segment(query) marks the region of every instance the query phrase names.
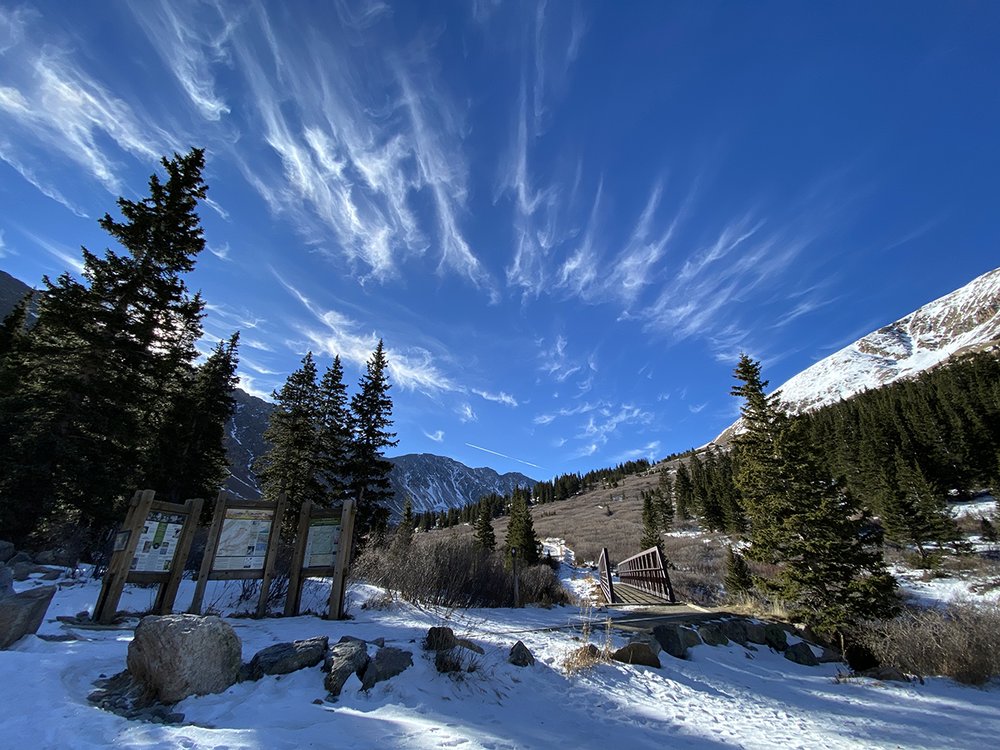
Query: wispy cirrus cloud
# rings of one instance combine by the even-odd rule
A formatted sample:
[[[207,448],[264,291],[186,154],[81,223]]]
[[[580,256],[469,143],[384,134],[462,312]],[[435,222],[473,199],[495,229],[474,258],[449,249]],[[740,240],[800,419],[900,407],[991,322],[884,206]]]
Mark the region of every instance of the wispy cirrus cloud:
[[[488,401],[498,403],[512,407],[516,407],[520,404],[513,396],[502,391],[494,393],[478,389],[472,389],[472,393]]]
[[[111,192],[117,194],[123,192],[122,168],[118,160],[122,153],[153,163],[162,153],[181,149],[174,138],[142,112],[111,92],[74,58],[69,42],[62,43],[48,33],[36,35],[28,15],[0,9],[0,28],[17,30],[5,36],[3,55],[13,73],[0,88],[0,120],[8,137],[3,147],[3,159],[39,190],[79,215],[83,212],[58,191],[46,174],[52,171],[52,155],[76,165]],[[16,135],[17,148],[11,145]]]
[[[478,417],[471,405],[467,402],[462,402],[458,407],[456,411],[461,422],[465,423],[478,421]]]
[[[352,363],[360,369],[364,367],[378,343],[380,337],[374,332],[363,333],[359,324],[338,311],[323,308],[276,273],[277,279],[312,315],[319,328],[312,325],[297,325],[298,330],[307,340],[312,350],[330,356],[339,355],[343,361]],[[385,346],[389,372],[392,382],[402,388],[431,394],[460,391],[461,387],[438,368],[431,353],[422,347],[410,346],[405,348]]]
[[[431,433],[425,431],[423,432],[424,436],[433,441],[438,443],[442,443],[446,434],[441,430],[437,430]]]
[[[40,236],[23,228],[19,228],[22,234],[43,250],[60,262],[60,273],[63,269],[71,270],[78,275],[83,274],[84,266],[80,253],[62,244]]]

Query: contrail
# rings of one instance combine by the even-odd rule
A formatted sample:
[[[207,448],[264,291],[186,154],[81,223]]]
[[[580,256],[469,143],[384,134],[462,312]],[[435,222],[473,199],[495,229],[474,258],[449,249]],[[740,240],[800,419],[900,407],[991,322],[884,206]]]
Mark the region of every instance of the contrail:
[[[469,443],[465,443],[466,446],[511,460],[539,469],[543,469],[543,467],[533,463],[509,456],[505,454],[489,449]]]

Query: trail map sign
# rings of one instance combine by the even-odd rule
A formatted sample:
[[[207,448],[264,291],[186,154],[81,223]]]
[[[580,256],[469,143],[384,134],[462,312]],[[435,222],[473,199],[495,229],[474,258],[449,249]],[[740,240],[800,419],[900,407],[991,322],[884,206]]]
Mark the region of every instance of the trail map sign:
[[[201,499],[188,500],[182,505],[155,500],[154,490],[136,491],[131,501],[124,524],[116,535],[112,555],[93,616],[93,620],[106,625],[114,619],[119,601],[126,583],[160,584],[153,609],[156,614],[167,614],[171,612],[203,504]]]
[[[306,577],[332,578],[328,617],[332,619],[341,619],[343,615],[343,600],[347,569],[351,551],[356,504],[352,498],[344,502],[343,509],[319,509],[309,501],[304,503],[300,515],[291,567],[288,593],[284,612],[286,616],[299,615],[302,587]]]
[[[204,556],[189,613],[200,614],[208,580],[237,580],[258,579],[262,581],[256,616],[264,616],[279,539],[280,525],[286,503],[285,494],[281,495],[276,504],[264,501],[248,501],[233,497],[224,491],[220,491],[208,536]]]

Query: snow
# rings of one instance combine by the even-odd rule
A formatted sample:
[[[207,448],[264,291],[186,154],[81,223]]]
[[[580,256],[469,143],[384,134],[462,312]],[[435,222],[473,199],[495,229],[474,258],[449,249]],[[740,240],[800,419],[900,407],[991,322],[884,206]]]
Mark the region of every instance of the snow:
[[[561,666],[568,653],[579,646],[579,625],[588,617],[594,624],[594,642],[604,642],[603,622],[621,613],[585,608],[444,610],[395,603],[385,609],[363,609],[360,604],[379,591],[367,586],[353,585],[348,599],[353,621],[332,622],[309,616],[264,619],[228,618],[242,640],[244,660],[273,643],[320,635],[386,639],[387,644],[414,651],[414,667],[364,694],[353,676],[337,701],[313,703],[325,698],[320,667],[233,686],[222,694],[188,698],[175,708],[186,716],[181,726],[131,722],[90,705],[86,699],[95,678],[123,670],[131,631],[73,629],[53,619],[93,608],[100,586],[95,580],[65,578],[39,633],[46,635],[78,635],[79,641],[48,641],[30,635],[0,654],[0,747],[28,748],[257,749],[320,747],[355,748],[605,748],[762,748],[989,747],[1000,733],[1000,684],[977,690],[934,677],[921,684],[883,683],[863,678],[839,679],[842,665],[799,666],[766,649],[698,646],[686,662],[661,654],[661,670],[608,663],[569,676]],[[418,644],[429,626],[446,624],[486,648],[474,672],[458,677],[438,674]],[[510,645],[521,638],[538,660],[533,667],[517,668],[505,661]],[[154,591],[128,586],[121,608],[148,608]],[[228,608],[238,587],[215,582],[207,600]],[[563,580],[585,582],[590,574],[563,565]],[[189,602],[194,583],[185,580],[177,602],[179,612]],[[317,605],[324,593],[319,582],[312,582],[305,601]],[[567,554],[562,540],[546,540],[547,549]],[[625,633],[612,631],[615,646],[626,642]],[[33,580],[16,585],[21,590],[41,583]]]

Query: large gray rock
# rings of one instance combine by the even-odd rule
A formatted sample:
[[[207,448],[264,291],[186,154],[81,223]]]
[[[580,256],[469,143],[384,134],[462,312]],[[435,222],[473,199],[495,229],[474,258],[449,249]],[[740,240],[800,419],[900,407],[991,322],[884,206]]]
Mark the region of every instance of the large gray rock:
[[[860,675],[882,681],[887,681],[910,682],[910,678],[897,668],[890,666],[886,667],[875,667],[861,672]]]
[[[626,646],[617,650],[610,655],[613,660],[625,663],[660,668],[660,663],[658,653],[660,649],[658,643],[654,640],[643,638],[632,639]]]
[[[534,665],[535,660],[529,649],[519,640],[511,649],[508,657],[508,661],[515,666],[524,667]]]
[[[233,628],[218,617],[179,614],[175,615],[143,617],[136,629],[134,637],[128,648],[127,665],[129,673],[144,689],[147,698],[165,703],[174,703],[190,696],[222,692],[237,682],[241,664],[241,643]]]
[[[765,644],[776,651],[783,652],[788,648],[787,639],[787,632],[779,625],[771,623],[765,625]]]
[[[819,662],[808,643],[801,641],[785,648],[784,654],[785,658],[793,662],[807,666],[817,666]]]
[[[679,625],[658,625],[653,629],[652,634],[664,651],[674,658],[687,659],[687,651],[691,644],[688,634],[694,637],[695,644],[700,643],[700,640],[695,632]]]
[[[747,620],[744,625],[747,635],[748,642],[759,645],[767,645],[766,628],[765,624],[760,622]]]
[[[431,627],[428,631],[423,643],[424,649],[436,651],[453,649],[457,644],[457,640],[452,629],[446,626]]]
[[[241,678],[247,680],[259,680],[265,675],[278,675],[290,673],[301,669],[315,666],[324,660],[327,654],[329,640],[326,635],[303,640],[276,644],[258,652],[241,673]]]
[[[0,563],[6,563],[14,556],[16,549],[13,543],[5,540],[0,540]]]
[[[366,644],[362,641],[354,640],[348,640],[336,644],[329,649],[324,664],[324,669],[327,673],[323,684],[328,692],[335,697],[339,695],[347,679],[353,674],[357,675],[360,680],[369,662]]]
[[[374,658],[370,660],[362,676],[362,689],[366,691],[371,689],[375,684],[389,679],[401,673],[413,664],[412,653],[405,650],[392,647],[383,647],[377,652]]]
[[[707,622],[699,625],[697,629],[702,641],[706,644],[712,646],[718,646],[727,645],[729,640],[719,622]]]
[[[49,605],[57,589],[55,586],[42,586],[24,592],[11,594],[0,599],[0,649],[6,649],[26,635],[36,633],[42,622]]]
[[[731,618],[723,621],[721,625],[723,633],[729,640],[744,646],[749,642],[749,635],[747,625],[747,621],[741,618]]]

